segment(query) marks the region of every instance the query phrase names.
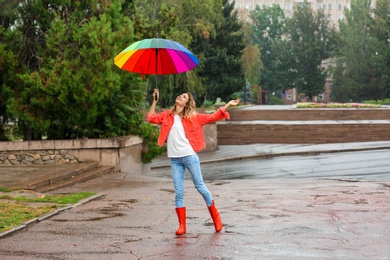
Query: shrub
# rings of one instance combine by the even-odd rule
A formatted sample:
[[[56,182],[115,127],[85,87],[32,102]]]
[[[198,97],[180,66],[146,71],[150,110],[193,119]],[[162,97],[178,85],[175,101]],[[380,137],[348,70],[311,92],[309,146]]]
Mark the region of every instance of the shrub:
[[[378,104],[372,104],[352,103],[331,103],[327,104],[323,103],[297,103],[296,106],[296,108],[379,108],[382,106]]]
[[[269,103],[271,105],[282,105],[284,104],[282,99],[274,96],[271,96]]]
[[[214,107],[214,103],[211,101],[207,100],[206,99],[202,105],[203,108],[213,108]]]
[[[159,132],[158,128],[154,125],[147,123],[143,123],[139,128],[138,134],[143,138],[143,147],[141,157],[142,155],[142,162],[145,163],[149,163],[156,157],[163,154],[166,150],[166,146],[160,147],[158,146],[157,142],[159,134]]]

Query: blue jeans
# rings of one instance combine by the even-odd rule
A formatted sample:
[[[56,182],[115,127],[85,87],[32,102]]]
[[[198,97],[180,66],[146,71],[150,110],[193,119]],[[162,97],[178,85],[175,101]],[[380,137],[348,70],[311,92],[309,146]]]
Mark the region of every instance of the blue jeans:
[[[196,154],[192,155],[178,158],[170,158],[172,175],[173,183],[175,191],[175,202],[176,208],[180,208],[185,206],[184,201],[184,188],[185,172],[186,168],[190,172],[193,183],[198,192],[202,195],[208,207],[212,205],[212,196],[210,192],[204,183],[200,166],[199,156]]]

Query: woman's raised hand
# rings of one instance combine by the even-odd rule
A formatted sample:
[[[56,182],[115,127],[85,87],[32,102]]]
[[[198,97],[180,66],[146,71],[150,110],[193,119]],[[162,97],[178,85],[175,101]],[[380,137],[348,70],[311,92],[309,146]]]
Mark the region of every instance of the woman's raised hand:
[[[153,94],[154,100],[157,101],[159,97],[159,90],[155,88]]]

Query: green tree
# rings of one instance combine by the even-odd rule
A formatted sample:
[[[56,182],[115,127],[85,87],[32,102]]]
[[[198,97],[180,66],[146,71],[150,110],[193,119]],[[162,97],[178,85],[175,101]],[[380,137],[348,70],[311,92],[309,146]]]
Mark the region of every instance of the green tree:
[[[244,68],[245,77],[251,86],[256,86],[259,80],[260,71],[264,68],[264,66],[261,60],[261,54],[259,48],[255,45],[249,45],[251,46],[247,46],[243,52]]]
[[[180,43],[186,47],[198,57],[200,66],[191,71],[185,73],[173,75],[158,76],[158,86],[160,90],[160,105],[165,106],[172,105],[177,95],[185,91],[189,91],[195,94],[202,95],[206,92],[202,82],[197,72],[203,70],[203,54],[196,51],[190,45],[199,34],[207,38],[215,35],[215,25],[219,23],[222,15],[220,10],[221,6],[221,0],[200,0],[186,1],[164,0],[155,1],[149,0],[135,0],[136,8],[142,11],[143,17],[151,26],[148,30],[154,33],[148,37],[155,37],[158,32],[158,37],[171,39]],[[148,87],[150,94],[155,86],[155,80],[154,76],[148,76]]]
[[[12,24],[12,23],[15,19],[15,13],[14,11],[18,5],[21,1],[19,0],[0,0],[0,25],[1,25],[5,28],[9,28]]]
[[[9,97],[9,91],[8,84],[15,80],[15,71],[17,67],[17,58],[14,52],[8,46],[6,43],[14,36],[9,29],[13,24],[17,15],[14,11],[18,5],[20,1],[18,0],[0,0],[0,141],[8,140],[7,134],[5,129],[7,123],[13,116],[8,112],[6,107],[6,103]]]
[[[273,92],[285,90],[290,87],[289,73],[291,73],[289,66],[288,49],[286,49],[286,44],[283,37],[285,29],[285,24],[286,20],[284,12],[279,5],[275,4],[270,7],[265,5],[261,8],[258,6],[249,14],[252,21],[251,30],[252,40],[253,44],[259,46],[261,52],[260,56],[263,67],[259,74],[259,80],[255,83],[263,89]]]
[[[113,136],[97,119],[103,114],[113,114],[112,110],[108,110],[107,99],[111,100],[121,85],[121,80],[118,74],[113,71],[112,59],[119,50],[119,45],[121,41],[131,36],[125,26],[131,27],[130,21],[123,19],[121,27],[115,27],[118,23],[114,19],[112,9],[116,9],[117,15],[121,7],[118,0],[109,6],[104,6],[95,1],[89,5],[84,6],[79,2],[73,2],[67,6],[66,1],[56,4],[49,4],[43,1],[31,1],[21,5],[19,11],[21,19],[16,30],[20,30],[24,38],[20,47],[20,54],[19,61],[25,72],[19,75],[20,83],[11,87],[13,94],[9,102],[8,108],[18,119],[19,124],[23,131],[25,140],[39,139],[45,134],[50,139]],[[125,130],[114,135],[124,134]]]
[[[376,76],[378,71],[380,55],[378,40],[373,29],[374,27],[374,21],[372,16],[371,3],[369,0],[351,1],[351,9],[345,9],[345,19],[339,22],[341,44],[338,51],[337,60],[334,76],[333,86],[331,94],[332,99],[336,101],[361,101],[371,99],[378,99],[378,94],[376,86]]]
[[[374,29],[375,35],[378,40],[378,49],[375,54],[377,59],[375,60],[376,72],[376,84],[377,98],[379,99],[390,98],[390,33],[390,5],[388,0],[376,0],[376,5],[374,11],[375,16],[374,17]]]
[[[242,23],[238,20],[237,11],[234,11],[234,2],[230,3],[226,0],[223,0],[223,5],[222,12],[224,19],[222,23],[216,26],[216,36],[207,39],[203,36],[199,35],[192,46],[197,45],[197,47],[192,47],[197,51],[204,54],[203,70],[198,74],[204,79],[204,83],[207,93],[206,99],[210,100],[214,100],[218,97],[227,101],[233,93],[245,87],[245,80],[242,55],[242,51],[246,48],[243,40]]]
[[[16,118],[25,140],[41,139],[44,135],[49,139],[91,138],[110,137],[132,134],[141,135],[144,139],[144,159],[149,162],[152,157],[161,154],[164,150],[157,147],[157,129],[145,124],[141,111],[145,94],[143,89],[144,84],[139,76],[118,69],[113,63],[113,58],[134,40],[133,28],[134,24],[129,17],[142,24],[138,15],[134,14],[136,10],[131,1],[111,0],[72,1],[64,0],[55,1],[29,0],[18,5],[16,19],[10,22],[13,26],[4,33],[0,31],[2,42],[0,46],[0,77],[2,88],[0,99],[1,116],[11,115]],[[7,106],[4,112],[4,102]]]
[[[321,66],[322,62],[332,56],[336,46],[336,37],[334,29],[330,26],[329,22],[323,12],[319,11],[315,13],[310,7],[307,1],[294,7],[294,13],[292,18],[287,21],[287,31],[289,48],[294,59],[290,69],[296,74],[293,85],[299,93],[303,93],[310,98],[319,94],[324,91],[326,75],[325,68]]]
[[[9,98],[10,93],[10,89],[8,87],[8,83],[15,81],[15,69],[17,66],[17,60],[15,55],[12,51],[8,50],[6,45],[1,42],[5,42],[4,38],[6,37],[4,34],[5,32],[0,24],[0,38],[3,39],[0,43],[0,120],[0,141],[8,140],[6,133],[5,127],[9,119],[12,119],[12,115],[8,112],[6,107],[6,103]]]

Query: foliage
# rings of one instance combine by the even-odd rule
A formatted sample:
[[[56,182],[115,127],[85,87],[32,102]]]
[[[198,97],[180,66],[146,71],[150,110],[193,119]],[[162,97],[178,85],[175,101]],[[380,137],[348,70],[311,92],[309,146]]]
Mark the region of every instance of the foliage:
[[[366,104],[370,104],[385,105],[390,105],[390,98],[387,98],[383,100],[367,100],[363,102]]]
[[[132,41],[131,30],[125,27],[132,27],[131,22],[126,17],[119,18],[121,7],[118,0],[105,9],[96,9],[95,5],[88,6],[76,5],[68,7],[60,5],[56,8],[75,8],[68,13],[58,12],[52,14],[51,9],[40,9],[39,1],[35,1],[29,5],[23,6],[21,11],[30,11],[41,26],[38,30],[42,37],[31,36],[39,46],[36,55],[45,59],[36,59],[34,67],[28,69],[34,72],[25,72],[19,75],[20,82],[17,88],[13,88],[13,95],[8,105],[8,109],[19,118],[19,125],[24,128],[24,140],[39,139],[44,133],[50,139],[92,138],[122,135],[129,130],[127,125],[132,118],[134,111],[130,111],[127,107],[137,105],[141,97],[136,98],[137,90],[123,92],[121,88],[123,82],[113,66],[112,58],[118,53],[127,42]],[[30,16],[25,16],[21,24],[32,23]],[[114,121],[122,126],[115,129],[108,123]],[[140,89],[141,85],[127,76],[128,80]],[[45,15],[38,15],[37,11],[51,15],[51,20]],[[121,121],[128,119],[127,124],[116,120],[122,115]],[[92,12],[86,16],[81,14],[86,10]],[[119,100],[123,107],[115,106]],[[28,29],[20,26],[22,32]],[[40,28],[47,28],[46,32]]]
[[[264,69],[264,66],[261,59],[261,55],[260,50],[257,45],[251,45],[247,47],[246,47],[243,52],[244,68],[245,77],[250,84],[252,86],[257,85],[259,81],[260,72]]]
[[[0,196],[0,199],[9,201],[5,202],[0,202],[0,232],[8,230],[21,224],[24,222],[43,215],[53,211],[60,207],[64,207],[64,205],[73,204],[78,202],[83,199],[90,197],[96,193],[89,192],[80,192],[74,194],[51,196],[42,196],[35,198],[31,198],[23,196],[17,197],[12,197],[8,195],[4,196]],[[29,203],[37,203],[42,205],[35,205],[33,206]],[[2,189],[2,192],[11,192],[6,189]]]
[[[282,105],[284,104],[282,99],[275,96],[271,96],[269,102],[270,105]]]
[[[51,139],[94,138],[112,137],[138,133],[141,125],[145,124],[141,112],[144,96],[144,85],[140,76],[123,71],[113,65],[113,57],[134,41],[134,24],[138,24],[136,36],[142,38],[142,28],[150,27],[138,12],[132,1],[111,0],[113,1],[94,0],[85,2],[62,0],[48,3],[44,0],[26,1],[14,7],[15,13],[8,14],[7,21],[1,20],[5,24],[13,24],[12,28],[0,29],[0,86],[0,115],[3,120],[0,129],[0,140],[8,140],[10,135],[3,126],[7,120],[17,120],[18,131],[13,131],[13,134],[21,133],[24,140]],[[163,9],[168,17],[171,10]],[[165,30],[172,24],[166,24]]]
[[[260,67],[260,71],[252,71],[252,73],[259,73],[259,78],[258,82],[249,81],[253,85],[261,86],[263,90],[268,90],[272,92],[289,88],[290,82],[288,74],[289,70],[283,67],[283,64],[289,64],[288,49],[284,47],[285,41],[283,37],[285,29],[285,24],[286,20],[284,12],[279,5],[272,5],[271,7],[264,5],[261,7],[256,5],[256,9],[249,14],[252,22],[250,33],[252,40],[252,44],[260,48],[260,53],[257,58],[261,59],[262,66]]]
[[[49,205],[45,205],[38,207],[34,207],[18,203],[19,204],[0,202],[0,231],[6,231],[19,225],[27,221],[48,213],[54,210],[53,206]]]
[[[374,34],[378,42],[375,63],[372,65],[376,66],[376,96],[378,99],[382,99],[386,97],[390,97],[390,31],[390,5],[388,0],[376,0],[376,7],[374,10]]]
[[[382,106],[380,105],[376,104],[372,104],[352,103],[328,103],[330,104],[322,103],[312,103],[308,102],[310,103],[298,103],[296,104],[296,108],[379,108]]]
[[[77,193],[65,195],[60,195],[44,196],[37,198],[30,198],[22,196],[13,198],[13,200],[23,202],[35,202],[39,203],[39,202],[43,203],[46,202],[61,204],[72,204],[76,203],[81,200],[92,196],[96,194],[92,192],[79,192]]]
[[[214,106],[214,104],[215,102],[209,100],[205,100],[202,105],[201,107],[204,108],[213,108]]]
[[[296,74],[293,84],[299,93],[303,93],[310,98],[324,92],[325,80],[326,76],[325,69],[321,66],[323,60],[330,58],[336,46],[336,37],[335,32],[331,27],[323,11],[314,12],[310,7],[309,3],[306,2],[300,5],[296,5],[294,9],[294,14],[292,18],[287,21],[287,33],[289,37],[288,44],[294,58],[294,63],[291,64],[291,68]]]
[[[236,92],[231,95],[231,99],[233,99],[240,98],[242,103],[243,101],[246,105],[247,102],[250,102],[251,92],[250,84],[247,82],[246,86],[242,89],[240,91]]]
[[[152,159],[166,152],[166,146],[160,147],[159,147],[157,143],[159,132],[158,128],[154,125],[145,123],[141,125],[136,133],[141,137],[144,139],[143,144],[143,149],[141,155],[141,159],[143,163],[149,163],[153,160]]]
[[[3,27],[7,28],[11,25],[13,20],[14,20],[14,16],[15,14],[11,11],[18,5],[20,1],[18,0],[1,0],[0,3],[0,26],[5,26]]]
[[[8,121],[13,119],[12,115],[8,112],[6,107],[6,103],[10,96],[10,89],[8,88],[8,84],[16,79],[15,73],[15,69],[17,65],[17,61],[16,56],[13,51],[8,49],[7,45],[0,42],[0,119],[1,117],[0,124],[0,141],[5,141],[9,140],[7,132],[6,125]],[[9,36],[6,30],[0,25],[0,39],[6,40]]]
[[[0,187],[0,192],[11,192],[12,190],[8,188],[6,188]]]
[[[216,100],[218,97],[225,101],[229,99],[231,94],[245,87],[245,81],[243,67],[243,63],[241,56],[245,46],[243,42],[243,35],[241,31],[242,25],[237,16],[237,11],[234,11],[234,3],[231,3],[227,0],[223,0],[223,4],[222,13],[224,18],[221,24],[216,26],[216,36],[208,39],[202,35],[198,35],[192,46],[198,45],[194,49],[199,53],[204,53],[203,71],[198,74],[204,79],[204,83],[206,87],[208,100]]]
[[[205,95],[205,89],[198,74],[201,69],[203,62],[202,54],[195,51],[190,45],[194,40],[194,36],[202,35],[208,38],[215,35],[215,25],[220,23],[221,17],[220,7],[222,1],[208,0],[184,1],[167,0],[163,1],[137,0],[135,2],[137,9],[141,11],[145,20],[151,25],[148,29],[153,34],[148,37],[156,37],[157,32],[159,37],[171,39],[180,43],[185,46],[199,58],[200,67],[185,73],[173,75],[158,76],[158,87],[160,91],[159,103],[164,107],[172,105],[177,95],[188,91],[198,95]],[[148,76],[148,93],[151,93],[156,86],[155,76]],[[134,30],[137,32],[137,25]]]
[[[342,43],[338,51],[337,63],[334,72],[334,81],[331,96],[333,100],[340,101],[349,100],[382,99],[386,94],[382,85],[385,81],[381,80],[380,73],[389,73],[388,66],[390,61],[389,57],[388,32],[390,23],[384,22],[383,18],[388,20],[378,10],[377,20],[373,19],[370,1],[366,0],[356,1],[351,1],[351,10],[345,10],[345,19],[339,24]],[[386,41],[383,39],[383,34],[387,31]],[[383,5],[383,1],[378,1],[379,4]]]

